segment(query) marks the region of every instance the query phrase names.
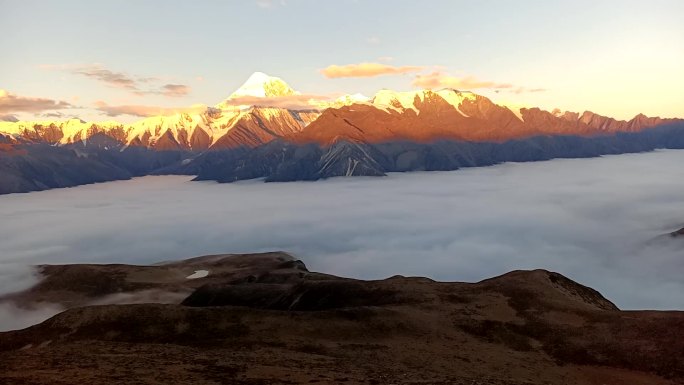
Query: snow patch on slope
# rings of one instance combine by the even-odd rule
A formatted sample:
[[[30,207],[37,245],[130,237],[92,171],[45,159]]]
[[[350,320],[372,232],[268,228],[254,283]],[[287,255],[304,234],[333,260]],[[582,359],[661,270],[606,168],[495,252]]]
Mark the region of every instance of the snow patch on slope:
[[[419,111],[415,104],[416,98],[422,101],[425,99],[425,91],[416,91],[398,92],[386,89],[382,89],[376,94],[372,100],[373,105],[387,111],[390,109],[401,112],[411,109],[418,113]]]
[[[469,116],[461,110],[460,107],[463,102],[467,100],[470,101],[476,101],[476,95],[471,92],[467,91],[459,91],[452,89],[443,89],[436,92],[436,94],[440,96],[456,109],[462,116],[467,117]]]
[[[208,276],[210,272],[207,270],[196,270],[194,273],[186,277],[186,279],[195,279],[204,278]]]

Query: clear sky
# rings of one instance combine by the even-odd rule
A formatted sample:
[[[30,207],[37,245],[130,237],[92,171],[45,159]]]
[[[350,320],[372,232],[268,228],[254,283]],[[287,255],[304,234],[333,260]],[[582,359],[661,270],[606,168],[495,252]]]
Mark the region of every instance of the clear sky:
[[[282,78],[299,92],[325,97],[358,92],[371,96],[381,88],[401,90],[446,86],[471,90],[501,102],[574,111],[588,110],[626,120],[640,112],[651,116],[684,117],[684,1],[676,0],[470,1],[344,0],[329,1],[297,0],[187,1],[0,0],[0,53],[0,115],[12,115],[24,119],[77,116],[87,120],[137,120],[137,115],[111,115],[112,107],[124,106],[142,116],[152,108],[182,108],[197,104],[213,105],[224,99],[257,70]]]

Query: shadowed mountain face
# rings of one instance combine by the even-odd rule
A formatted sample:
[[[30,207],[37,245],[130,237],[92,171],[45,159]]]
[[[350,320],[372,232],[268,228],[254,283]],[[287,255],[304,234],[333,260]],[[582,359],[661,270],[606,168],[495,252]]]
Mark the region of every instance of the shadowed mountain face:
[[[11,144],[7,143],[0,143],[0,194],[35,191],[94,183],[129,179],[133,177],[146,175],[154,170],[167,166],[180,163],[187,155],[179,151],[154,151],[140,147],[125,147],[107,136],[97,135],[92,137],[88,144],[74,144],[62,146],[54,146],[46,144],[28,144],[22,141],[15,141]]]
[[[591,137],[571,136],[541,136],[498,143],[488,142],[441,141],[432,143],[402,142],[369,143],[353,139],[335,139],[326,146],[313,143],[296,145],[288,142],[276,141],[244,153],[230,152],[219,152],[203,154],[174,172],[197,174],[197,180],[213,180],[224,182],[263,177],[267,181],[314,180],[338,176],[382,176],[389,172],[424,171],[441,171],[454,170],[465,167],[485,166],[506,162],[542,161],[557,158],[583,158],[603,155],[649,151],[660,148],[684,149],[684,124],[672,123],[643,131]]]
[[[556,273],[541,270],[516,271],[477,283],[436,282],[429,279],[397,276],[380,281],[362,281],[309,272],[303,263],[282,252],[251,255],[219,255],[151,266],[105,265],[42,266],[43,281],[30,290],[4,298],[20,305],[50,301],[70,307],[109,298],[102,306],[75,307],[29,329],[0,333],[0,379],[5,383],[123,383],[156,381],[166,383],[384,383],[527,384],[569,383],[577,384],[674,384],[684,382],[684,345],[675,333],[684,329],[684,315],[679,312],[622,312],[599,293]],[[166,303],[127,304],[125,300],[153,290],[159,293],[175,293],[174,300],[165,295]],[[116,293],[120,301],[111,300]]]

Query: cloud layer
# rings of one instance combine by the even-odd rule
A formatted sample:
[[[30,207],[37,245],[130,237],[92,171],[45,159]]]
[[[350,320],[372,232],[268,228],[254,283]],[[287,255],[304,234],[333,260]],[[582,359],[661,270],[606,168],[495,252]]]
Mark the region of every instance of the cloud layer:
[[[412,73],[423,70],[423,67],[419,66],[396,66],[380,63],[365,62],[365,63],[342,65],[331,65],[319,71],[327,78],[361,78],[374,77],[386,75],[394,75]]]
[[[324,108],[327,104],[332,102],[333,96],[306,94],[296,94],[294,95],[288,95],[273,97],[265,97],[245,96],[233,97],[222,102],[222,106],[252,106],[265,107],[282,108],[296,110],[304,110],[309,109]]]
[[[55,100],[46,98],[26,97],[16,95],[11,93],[4,89],[0,89],[0,114],[12,114],[21,112],[36,113],[48,110],[55,110],[71,108],[71,104],[65,101]]]
[[[444,172],[393,174],[385,178],[340,178],[316,182],[273,184],[251,181],[225,185],[189,181],[189,177],[154,177],[50,191],[0,196],[0,292],[18,288],[31,279],[26,264],[79,262],[148,263],[214,253],[286,250],[303,259],[312,270],[361,278],[382,278],[397,274],[426,276],[441,280],[475,281],[516,269],[543,268],[559,272],[596,289],[623,308],[684,308],[683,243],[672,240],[650,242],[654,237],[684,226],[684,179],[681,174],[684,151],[661,151],[652,153],[611,156],[601,158],[504,165]]]
[[[116,117],[122,115],[129,115],[141,117],[160,116],[158,115],[164,116],[173,115],[179,113],[199,113],[206,110],[207,106],[199,104],[188,107],[167,107],[143,105],[110,105],[103,101],[99,101],[95,103],[95,108],[106,115],[112,117]]]

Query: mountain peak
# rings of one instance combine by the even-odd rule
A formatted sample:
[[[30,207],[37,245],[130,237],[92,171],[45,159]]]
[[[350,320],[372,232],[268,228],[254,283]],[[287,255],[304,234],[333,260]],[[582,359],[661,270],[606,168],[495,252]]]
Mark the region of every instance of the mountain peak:
[[[292,95],[299,94],[294,90],[283,80],[277,77],[270,76],[262,72],[254,72],[241,87],[230,96],[230,98],[247,97],[274,97]]]
[[[426,94],[422,91],[413,91],[399,92],[387,89],[382,89],[375,94],[371,101],[372,104],[377,106],[386,108],[388,107],[402,109],[412,109],[417,110],[414,104],[416,96],[421,100],[423,100]]]

